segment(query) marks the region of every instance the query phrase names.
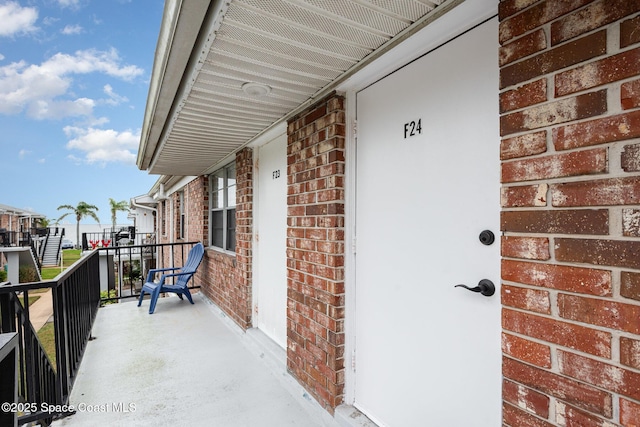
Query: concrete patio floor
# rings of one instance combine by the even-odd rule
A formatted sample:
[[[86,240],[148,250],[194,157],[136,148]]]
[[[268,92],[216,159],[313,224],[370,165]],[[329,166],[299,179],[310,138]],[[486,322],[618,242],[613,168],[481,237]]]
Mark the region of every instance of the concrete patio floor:
[[[149,300],[139,307],[133,301],[104,307],[99,310],[93,329],[94,340],[89,342],[69,402],[77,411],[74,415],[55,421],[53,426],[167,426],[206,425],[223,427],[248,426],[317,426],[334,427],[339,425],[334,418],[320,407],[285,370],[285,352],[257,330],[243,331],[205,298],[194,294],[195,306],[174,297],[160,298],[154,314],[148,315]]]

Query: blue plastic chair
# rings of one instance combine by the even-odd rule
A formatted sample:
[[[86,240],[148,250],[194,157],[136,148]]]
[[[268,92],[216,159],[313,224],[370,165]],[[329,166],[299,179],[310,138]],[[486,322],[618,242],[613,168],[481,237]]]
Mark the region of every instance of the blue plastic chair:
[[[197,243],[188,253],[187,260],[183,267],[175,267],[159,269],[151,269],[148,273],[146,281],[142,288],[138,303],[140,307],[145,293],[150,294],[151,298],[149,314],[153,314],[160,293],[169,292],[176,293],[181,300],[183,295],[186,296],[190,303],[194,304],[188,288],[188,282],[195,273],[202,260],[204,253],[204,247],[201,243]],[[162,273],[159,283],[154,283],[155,273],[173,271],[175,273]],[[165,279],[171,277],[176,277],[177,279],[173,285],[169,284],[165,284]]]

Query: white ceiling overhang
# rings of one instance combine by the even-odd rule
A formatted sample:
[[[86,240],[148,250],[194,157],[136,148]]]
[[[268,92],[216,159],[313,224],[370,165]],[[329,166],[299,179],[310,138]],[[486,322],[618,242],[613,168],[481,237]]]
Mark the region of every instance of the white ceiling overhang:
[[[169,176],[195,176],[208,173],[233,152],[248,144],[276,123],[293,115],[333,90],[363,67],[465,0],[229,0],[225,1],[187,0],[167,0],[154,65],[137,163],[139,168],[154,174]],[[268,94],[259,96],[242,89],[248,83],[264,89]]]

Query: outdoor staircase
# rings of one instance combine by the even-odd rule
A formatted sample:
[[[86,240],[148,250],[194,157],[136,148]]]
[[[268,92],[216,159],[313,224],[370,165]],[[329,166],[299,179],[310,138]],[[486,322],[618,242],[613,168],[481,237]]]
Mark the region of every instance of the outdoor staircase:
[[[42,266],[57,266],[59,263],[60,247],[62,236],[60,235],[49,235],[47,241],[42,258]]]

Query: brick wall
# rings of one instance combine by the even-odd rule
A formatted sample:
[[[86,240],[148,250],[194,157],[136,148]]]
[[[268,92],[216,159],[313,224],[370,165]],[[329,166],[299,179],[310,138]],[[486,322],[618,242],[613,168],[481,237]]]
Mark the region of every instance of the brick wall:
[[[251,149],[245,148],[236,155],[236,247],[235,256],[211,249],[207,250],[201,268],[201,291],[241,327],[245,330],[251,326],[252,280],[253,181],[253,153]],[[208,183],[206,177],[201,177],[205,180],[202,184],[201,196],[192,195],[189,191],[189,211],[198,211],[197,218],[189,217],[189,238],[203,241],[205,245],[208,240]],[[197,237],[192,232],[192,227],[197,227],[203,234]]]
[[[19,226],[17,225],[17,221],[12,221],[15,217],[5,214],[1,214],[0,217],[0,228],[4,228],[7,230],[19,230]]]
[[[201,286],[201,291],[243,329],[251,327],[252,248],[253,170],[252,149],[244,149],[236,155],[236,251],[235,256],[213,249],[207,249],[202,262],[195,276],[196,284]],[[207,247],[209,243],[209,177],[199,176],[183,187],[186,218],[186,240],[191,242],[200,241]],[[167,213],[162,212],[159,204],[158,219],[159,224],[165,214],[167,218],[167,236],[160,236],[158,240],[161,244],[177,240],[179,217],[179,192],[173,192],[166,201]],[[164,257],[164,265],[171,265],[170,252],[165,252]],[[180,249],[176,249],[174,259],[181,259]],[[171,240],[172,231],[176,238]]]
[[[344,385],[344,163],[345,121],[344,98],[333,94],[288,122],[288,215],[287,248],[288,303],[287,314],[287,368],[331,414],[335,407],[342,402]]]
[[[207,176],[200,176],[187,184],[182,190],[184,195],[185,211],[186,216],[185,239],[182,241],[191,242],[202,242],[206,248],[208,240],[208,184],[209,181]],[[202,285],[206,278],[207,262],[205,257],[194,278],[196,285]],[[176,228],[179,223],[179,215],[176,219]],[[180,241],[176,234],[176,241]],[[179,201],[176,192],[176,200]]]
[[[158,217],[160,221],[165,220],[166,236],[159,232],[158,243],[171,243],[178,242],[177,236],[177,232],[179,221],[179,215],[175,214],[178,211],[179,199],[179,191],[168,195],[164,201],[165,209],[162,209],[162,202],[158,206]],[[158,256],[155,268],[167,268],[183,264],[187,254],[180,245],[171,249],[163,249]]]
[[[209,212],[208,201],[209,181],[207,176],[200,176],[189,183],[184,190],[184,195],[186,207],[185,211],[187,216],[186,233],[186,241],[201,241],[206,248],[208,245],[208,224]]]
[[[169,217],[170,200],[161,200],[158,206],[157,216],[159,229],[157,239],[158,243],[169,243],[169,233],[170,223],[169,224],[170,215]]]
[[[156,238],[157,243],[163,244],[164,243],[171,243],[172,241],[170,237],[171,221],[171,217],[170,212],[171,210],[172,196],[170,196],[166,199],[162,200],[157,206],[157,216],[158,224],[164,224],[164,234],[163,231],[162,226],[159,226]],[[156,263],[155,268],[164,268],[173,266],[173,265],[169,251],[163,252],[160,256],[159,254]]]
[[[640,426],[640,223],[640,0],[569,0],[565,1],[505,0],[500,2],[500,77],[502,214],[503,394],[503,420],[508,426],[581,426]]]

